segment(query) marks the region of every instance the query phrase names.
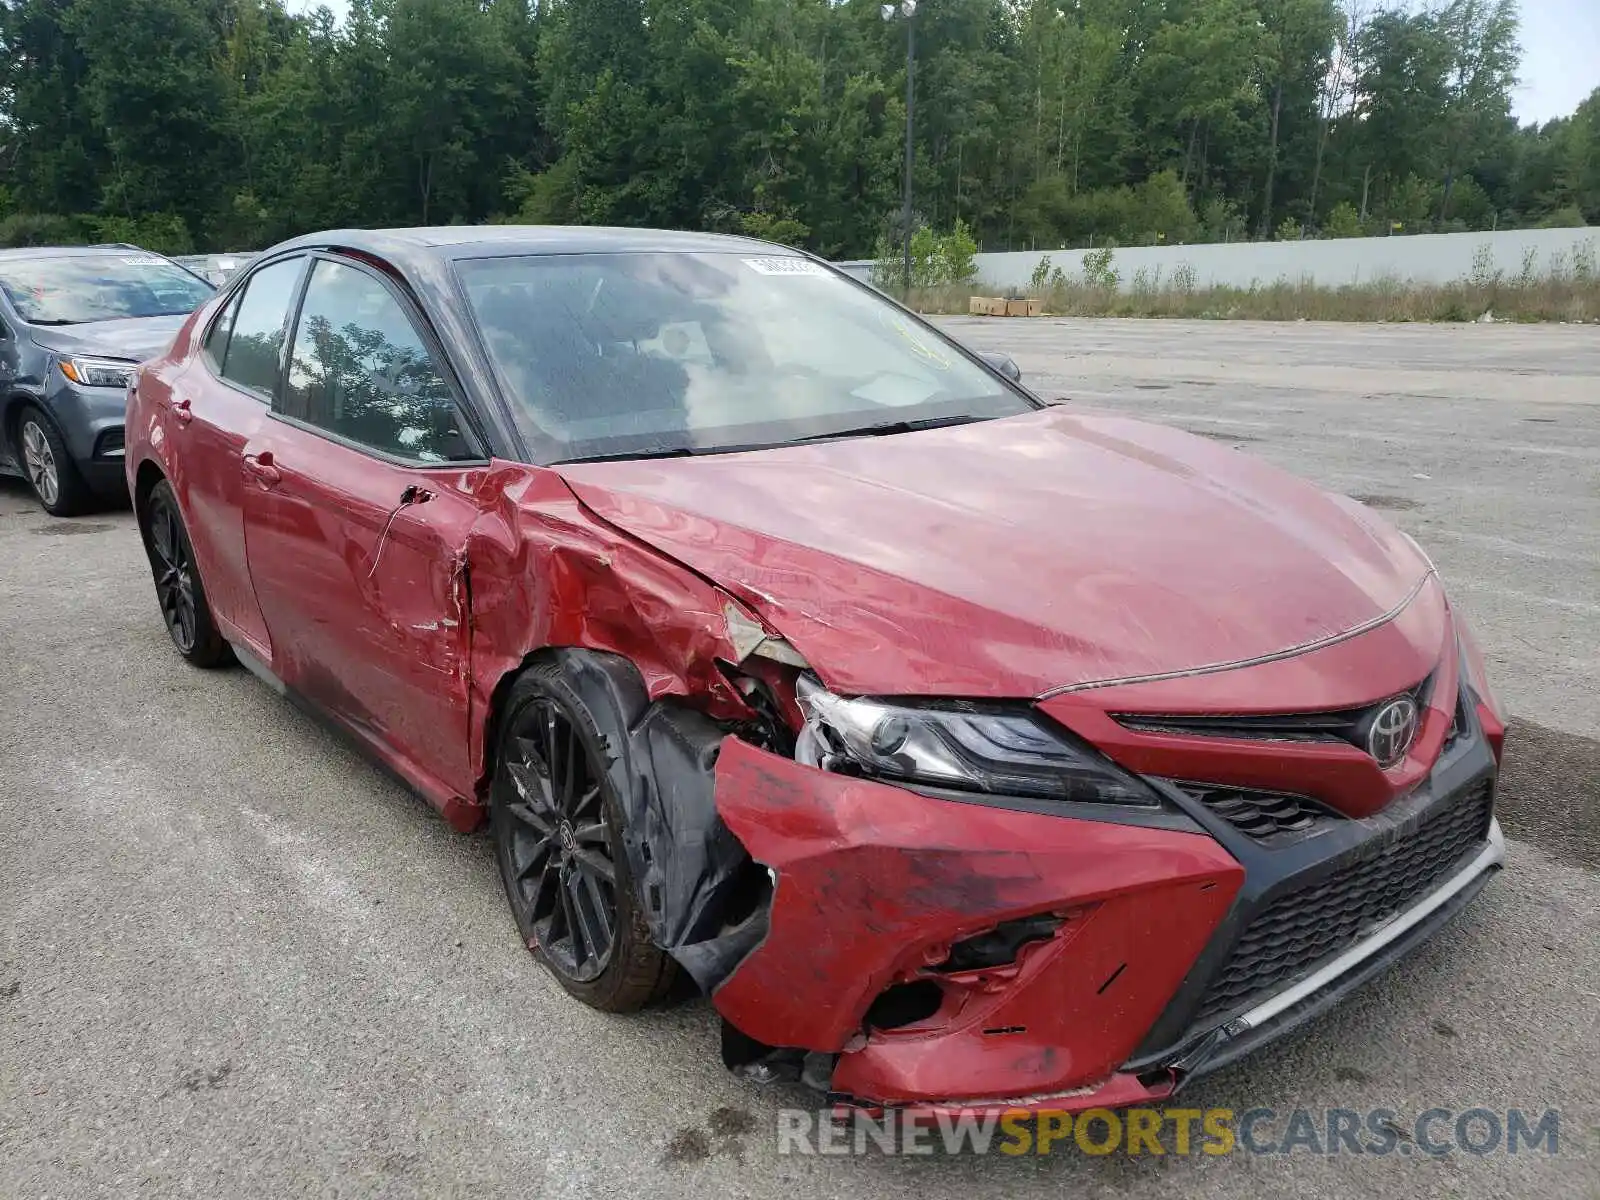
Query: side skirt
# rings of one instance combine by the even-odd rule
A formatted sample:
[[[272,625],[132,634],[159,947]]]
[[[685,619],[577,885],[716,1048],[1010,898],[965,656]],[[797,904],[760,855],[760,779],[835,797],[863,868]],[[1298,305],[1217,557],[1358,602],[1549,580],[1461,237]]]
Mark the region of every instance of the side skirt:
[[[441,813],[452,828],[463,833],[473,832],[484,822],[487,807],[474,798],[462,797],[369,732],[351,724],[286,683],[251,651],[235,641],[230,643],[236,657],[243,666],[275,692],[284,697],[322,726],[356,747],[376,766],[420,796]]]

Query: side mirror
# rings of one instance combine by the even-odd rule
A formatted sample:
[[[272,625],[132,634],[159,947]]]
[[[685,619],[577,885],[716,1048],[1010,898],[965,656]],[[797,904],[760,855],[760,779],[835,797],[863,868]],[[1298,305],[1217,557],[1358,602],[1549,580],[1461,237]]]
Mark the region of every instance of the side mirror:
[[[979,355],[987,364],[1013,382],[1020,383],[1022,379],[1022,372],[1017,363],[1008,354],[984,352]]]

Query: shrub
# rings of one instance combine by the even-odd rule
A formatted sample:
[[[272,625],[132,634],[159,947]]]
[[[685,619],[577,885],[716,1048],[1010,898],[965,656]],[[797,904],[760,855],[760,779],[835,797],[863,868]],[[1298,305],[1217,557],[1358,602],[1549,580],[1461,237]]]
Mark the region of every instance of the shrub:
[[[1587,225],[1583,212],[1575,205],[1569,205],[1552,212],[1540,222],[1540,228],[1581,228]]]
[[[790,246],[799,246],[810,234],[809,226],[782,213],[758,212],[739,213],[736,221],[737,231],[746,236]]]
[[[977,275],[976,259],[977,245],[967,224],[958,217],[951,232],[938,239],[937,251],[938,261],[937,273],[939,283],[964,284],[971,282]]]
[[[927,292],[934,289],[951,288],[971,283],[977,276],[976,258],[977,246],[966,223],[958,219],[950,233],[941,235],[926,226],[919,227],[911,236],[911,270],[913,291]],[[898,295],[904,290],[903,247],[884,235],[875,244],[870,280],[873,286],[889,294]]]
[[[1051,277],[1052,263],[1050,256],[1045,254],[1030,275],[1030,288],[1036,293],[1045,289],[1048,285]]]
[[[0,247],[21,247],[63,244],[78,244],[88,240],[78,222],[72,218],[56,214],[18,213],[0,220]]]
[[[1159,172],[1135,188],[1126,186],[1074,193],[1064,176],[1047,176],[1030,186],[1018,206],[1019,217],[1033,236],[1047,242],[1080,246],[1110,239],[1133,244],[1183,243],[1193,240],[1200,228],[1182,183],[1174,171]]]
[[[1326,237],[1336,239],[1361,237],[1364,233],[1358,212],[1353,205],[1346,201],[1338,204],[1329,214],[1324,224],[1323,231]]]
[[[1109,244],[1099,249],[1085,253],[1082,264],[1084,284],[1093,289],[1113,291],[1120,285],[1120,273],[1114,268],[1115,248],[1114,244]]]
[[[1231,242],[1245,240],[1247,236],[1247,227],[1244,215],[1234,202],[1214,196],[1203,205],[1200,236],[1206,242]]]
[[[1573,248],[1573,277],[1577,283],[1585,285],[1595,282],[1600,276],[1597,272],[1596,242],[1592,239],[1588,239]]]
[[[173,213],[154,213],[135,218],[115,216],[100,216],[83,218],[91,240],[97,242],[127,242],[167,255],[191,254],[195,246],[183,218]]]
[[[1486,243],[1479,246],[1474,255],[1469,281],[1473,287],[1481,289],[1493,289],[1499,285],[1504,276],[1497,265],[1492,246]]]

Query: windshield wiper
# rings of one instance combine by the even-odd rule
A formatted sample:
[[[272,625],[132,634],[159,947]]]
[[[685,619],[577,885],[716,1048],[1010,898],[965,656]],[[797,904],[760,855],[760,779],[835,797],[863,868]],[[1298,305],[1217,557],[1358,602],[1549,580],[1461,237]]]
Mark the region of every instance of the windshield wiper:
[[[607,453],[574,457],[551,462],[549,466],[589,463],[716,455],[747,452],[850,437],[883,436],[972,423],[993,419],[988,417],[963,414],[954,416],[879,423],[776,442],[698,447],[680,447]]]
[[[588,463],[682,457],[721,452],[716,449],[701,449],[681,447],[663,449],[608,453],[575,457],[556,461],[548,465],[553,466]]]
[[[812,442],[852,437],[893,435],[978,422],[992,418],[963,414],[955,416],[914,420],[902,420],[837,430],[795,439],[799,442]]]

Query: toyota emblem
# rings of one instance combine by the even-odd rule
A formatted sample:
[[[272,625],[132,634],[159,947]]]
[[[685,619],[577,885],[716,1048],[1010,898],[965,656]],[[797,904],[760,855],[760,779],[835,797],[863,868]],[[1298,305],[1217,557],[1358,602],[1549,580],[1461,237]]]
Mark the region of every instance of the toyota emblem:
[[[1399,697],[1383,705],[1373,717],[1367,736],[1367,750],[1383,769],[1389,769],[1401,762],[1411,747],[1418,729],[1418,707],[1411,697]]]

